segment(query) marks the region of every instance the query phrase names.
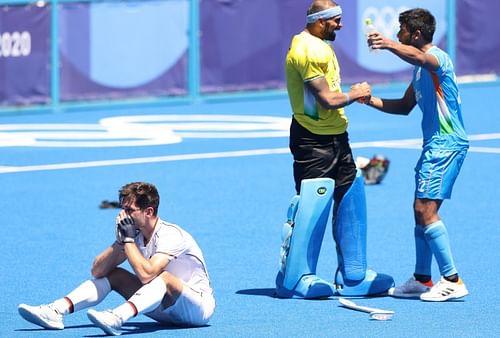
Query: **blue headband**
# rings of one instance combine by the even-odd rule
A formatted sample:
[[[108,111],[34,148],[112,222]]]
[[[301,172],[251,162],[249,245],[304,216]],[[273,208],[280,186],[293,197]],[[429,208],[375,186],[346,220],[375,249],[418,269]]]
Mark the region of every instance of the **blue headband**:
[[[336,6],[308,15],[307,16],[307,24],[313,23],[320,19],[329,19],[338,16],[342,14],[342,10],[340,6]]]

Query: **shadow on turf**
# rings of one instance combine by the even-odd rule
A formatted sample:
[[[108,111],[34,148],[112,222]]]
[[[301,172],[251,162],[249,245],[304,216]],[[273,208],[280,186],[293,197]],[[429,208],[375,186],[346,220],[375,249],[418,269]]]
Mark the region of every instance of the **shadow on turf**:
[[[283,297],[277,297],[275,288],[255,288],[253,289],[245,289],[236,291],[236,294],[246,295],[259,296],[264,296],[281,299]],[[387,297],[386,292],[381,294],[368,296],[350,296],[344,298],[353,299],[366,299],[383,297]],[[335,294],[334,296],[315,299],[307,299],[310,300],[333,300],[338,299],[342,295]]]
[[[59,330],[50,330],[39,327],[35,328],[17,329],[13,331],[20,332],[38,332],[38,331],[42,332],[47,331],[56,332]],[[95,327],[94,325],[90,324],[86,324],[84,325],[80,325],[66,326],[65,329],[77,329],[86,328]]]
[[[281,299],[288,299],[288,297],[282,298],[284,297],[278,297],[276,294],[276,289],[274,288],[256,288],[254,289],[249,289],[239,290],[235,293],[238,294],[244,295],[259,296],[264,296],[272,298]],[[328,297],[324,297],[326,298],[308,299],[311,300],[326,300],[330,298]]]
[[[259,289],[249,289],[239,290],[235,293],[237,294],[250,295],[259,296],[265,296],[275,298],[277,298],[275,294],[276,289],[274,288],[261,288]]]
[[[150,333],[158,331],[169,330],[201,329],[205,327],[209,327],[210,325],[199,327],[192,327],[170,326],[164,325],[154,322],[131,322],[125,323],[122,327],[122,335],[142,334],[146,333]],[[65,326],[65,330],[76,329],[82,329],[93,328],[99,333],[90,335],[84,335],[84,337],[103,337],[108,335],[103,333],[100,329],[95,326],[91,324],[86,324],[82,325]],[[41,328],[35,328],[33,329],[20,329],[14,330],[20,332],[43,332],[48,330]]]
[[[271,298],[284,299],[290,299],[287,297],[278,297],[276,294],[276,289],[274,288],[256,288],[254,289],[245,289],[236,291],[236,294],[246,295],[259,296],[266,296]],[[311,299],[308,300],[323,300],[331,298],[329,297],[322,297],[321,298]],[[292,297],[292,298],[296,298],[297,297]],[[298,296],[297,299],[300,298]]]
[[[128,335],[139,334],[152,333],[157,331],[178,330],[184,330],[189,329],[191,330],[196,329],[200,329],[205,327],[209,327],[209,324],[201,327],[187,327],[168,325],[164,325],[154,322],[131,322],[129,323],[125,323],[122,327],[122,335]],[[104,334],[89,335],[84,336],[86,337],[102,337],[107,335],[103,333]],[[99,332],[103,332],[100,329],[96,328]]]

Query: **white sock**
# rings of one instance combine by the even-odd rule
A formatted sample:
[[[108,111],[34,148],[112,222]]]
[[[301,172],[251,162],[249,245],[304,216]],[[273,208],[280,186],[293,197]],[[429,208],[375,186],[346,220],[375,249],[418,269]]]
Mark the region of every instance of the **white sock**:
[[[63,298],[58,299],[52,303],[54,309],[59,313],[65,315],[71,312],[70,310],[72,306],[72,302],[65,297]]]
[[[111,291],[111,287],[107,278],[100,278],[86,281],[72,291],[65,297],[57,300],[52,303],[57,311],[62,314],[66,314],[78,311],[95,305],[101,302]]]
[[[157,277],[147,284],[143,285],[127,302],[114,309],[113,312],[122,318],[123,322],[125,322],[138,314],[152,311],[159,306],[167,290],[165,283],[161,277]]]

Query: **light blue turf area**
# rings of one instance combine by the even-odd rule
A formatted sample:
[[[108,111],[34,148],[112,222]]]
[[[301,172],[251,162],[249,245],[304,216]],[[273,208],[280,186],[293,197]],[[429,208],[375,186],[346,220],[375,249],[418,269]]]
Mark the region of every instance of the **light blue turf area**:
[[[204,103],[188,106],[153,107],[0,117],[0,167],[2,226],[0,282],[0,337],[100,337],[103,332],[91,324],[83,311],[66,318],[64,331],[46,331],[22,320],[17,311],[18,303],[41,304],[64,295],[89,276],[93,257],[114,240],[114,220],[117,210],[97,208],[102,200],[116,200],[116,192],[125,183],[141,180],[157,184],[161,194],[160,214],[164,219],[177,223],[193,234],[204,251],[217,299],[216,312],[209,326],[201,328],[162,327],[142,315],[125,324],[127,333],[150,337],[170,336],[187,337],[467,337],[489,337],[500,331],[499,317],[500,303],[497,278],[499,271],[499,226],[500,112],[497,105],[500,89],[498,84],[461,86],[465,124],[471,137],[471,148],[455,187],[452,199],[443,204],[441,214],[448,230],[457,267],[471,294],[461,302],[432,303],[383,297],[355,299],[359,304],[396,311],[392,322],[370,321],[367,314],[341,308],[336,297],[324,300],[277,299],[273,297],[275,275],[278,268],[281,229],[293,190],[292,163],[287,136],[275,137],[244,138],[255,125],[239,131],[240,123],[228,128],[241,134],[229,139],[226,134],[200,135],[200,125],[183,126],[198,133],[196,138],[186,133],[181,143],[143,146],[78,148],[65,146],[36,146],[21,130],[33,132],[34,124],[55,124],[66,130],[63,124],[85,124],[94,128],[102,118],[135,115],[180,115],[187,118],[195,114],[254,115],[289,118],[290,112],[286,96],[267,99]],[[412,202],[413,196],[413,168],[419,155],[421,112],[416,108],[409,117],[392,116],[355,104],[347,108],[354,156],[384,155],[391,160],[389,172],[382,184],[366,187],[368,211],[368,266],[378,271],[391,274],[399,285],[412,274],[414,261]],[[336,265],[336,257],[329,224],[318,263],[318,276],[332,281]],[[399,97],[405,89],[374,88],[375,96]],[[73,136],[61,134],[60,130],[54,134],[38,134],[39,142],[57,137],[74,142]],[[122,301],[114,294],[96,308],[103,309],[116,306]],[[133,131],[122,126],[121,140],[129,139]],[[376,141],[409,140],[417,141],[372,143]],[[28,144],[23,146],[8,146],[15,141]],[[437,266],[433,264],[434,279],[438,278]],[[170,127],[164,126],[159,129],[167,134]],[[14,130],[18,132],[15,140],[10,139]]]

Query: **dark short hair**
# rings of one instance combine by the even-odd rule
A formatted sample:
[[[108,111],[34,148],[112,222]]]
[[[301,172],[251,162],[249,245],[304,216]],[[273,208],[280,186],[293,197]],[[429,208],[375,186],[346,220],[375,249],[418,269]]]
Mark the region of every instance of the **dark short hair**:
[[[154,215],[157,215],[160,199],[159,194],[156,187],[152,184],[144,182],[134,182],[124,185],[119,191],[119,199],[120,205],[123,205],[125,202],[134,203],[142,210],[143,210],[151,206],[154,210]]]
[[[406,25],[411,34],[419,30],[424,38],[428,42],[432,42],[436,26],[436,21],[434,17],[428,10],[420,8],[415,8],[402,12],[399,16],[399,20],[400,24]]]

